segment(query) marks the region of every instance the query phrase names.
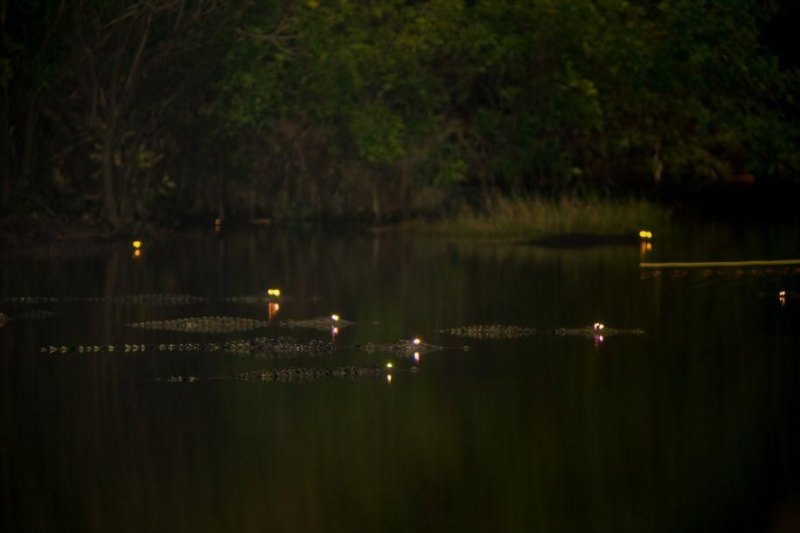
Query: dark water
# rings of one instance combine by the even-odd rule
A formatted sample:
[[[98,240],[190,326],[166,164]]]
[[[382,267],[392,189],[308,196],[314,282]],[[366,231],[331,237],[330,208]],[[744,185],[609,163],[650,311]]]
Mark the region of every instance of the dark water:
[[[0,330],[0,530],[5,531],[500,531],[592,532],[797,531],[800,526],[800,313],[798,270],[778,269],[642,273],[639,248],[621,246],[566,250],[420,239],[398,234],[295,234],[269,229],[218,236],[207,234],[146,243],[138,259],[125,243],[95,249],[65,248],[35,255],[5,256],[0,265],[2,297],[33,295],[76,297],[180,292],[212,298],[206,304],[158,306],[79,301],[34,305],[2,304],[9,318],[33,308],[54,310],[53,318],[9,320]],[[206,314],[267,318],[265,306],[224,303],[222,297],[260,293],[277,286],[287,298],[277,318],[306,318],[337,313],[358,323],[336,338],[341,345],[422,337],[429,342],[471,345],[472,350],[424,354],[415,373],[407,372],[413,361],[346,350],[322,357],[268,359],[219,353],[40,355],[42,345],[190,341],[197,336],[138,330],[125,325],[132,322]],[[706,226],[672,231],[657,240],[648,260],[766,259],[800,256],[800,230]],[[155,380],[173,375],[225,376],[272,366],[382,365],[393,360],[398,371],[391,378],[328,379],[307,383],[252,383],[228,380],[170,384]],[[444,336],[439,329],[481,323],[527,325],[545,329],[588,325],[600,320],[609,326],[645,329],[645,335],[608,337],[600,346],[588,338],[540,334],[526,339],[477,341]],[[288,332],[324,340],[326,333]],[[776,297],[781,288],[789,293],[783,306]]]

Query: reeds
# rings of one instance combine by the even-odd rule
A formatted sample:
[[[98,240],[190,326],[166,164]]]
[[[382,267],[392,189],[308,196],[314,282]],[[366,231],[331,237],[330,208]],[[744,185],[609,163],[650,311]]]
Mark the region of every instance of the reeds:
[[[429,229],[436,233],[476,238],[509,239],[535,239],[543,237],[581,233],[599,235],[618,235],[630,232],[637,232],[643,228],[652,229],[662,227],[670,217],[669,209],[643,199],[601,199],[595,198],[583,199],[564,197],[554,200],[537,197],[504,197],[498,196],[490,199],[481,209],[463,208],[454,215],[430,224]]]

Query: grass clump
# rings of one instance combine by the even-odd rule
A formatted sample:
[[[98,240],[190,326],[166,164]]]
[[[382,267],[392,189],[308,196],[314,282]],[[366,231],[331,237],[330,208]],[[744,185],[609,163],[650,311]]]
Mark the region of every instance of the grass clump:
[[[564,197],[554,200],[537,197],[507,197],[497,196],[488,200],[482,208],[462,208],[456,214],[433,223],[429,227],[434,233],[476,238],[509,239],[531,239],[570,234],[617,235],[661,227],[669,220],[670,213],[667,208],[642,199],[603,199],[593,198],[583,199]]]

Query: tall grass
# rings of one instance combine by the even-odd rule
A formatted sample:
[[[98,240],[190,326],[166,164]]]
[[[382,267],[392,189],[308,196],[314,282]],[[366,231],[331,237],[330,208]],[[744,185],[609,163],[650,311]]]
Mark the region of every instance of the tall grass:
[[[612,200],[600,199],[580,199],[565,197],[555,200],[532,197],[498,197],[489,200],[482,209],[463,208],[453,216],[432,223],[428,228],[436,233],[469,237],[501,239],[533,239],[549,236],[579,233],[602,235],[614,235],[661,227],[668,221],[670,214],[668,209],[648,201],[640,199]]]

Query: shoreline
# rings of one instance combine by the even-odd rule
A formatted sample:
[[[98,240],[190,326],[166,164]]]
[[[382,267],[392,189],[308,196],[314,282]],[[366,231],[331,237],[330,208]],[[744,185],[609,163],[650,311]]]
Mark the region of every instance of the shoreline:
[[[787,209],[765,210],[763,202],[757,202],[748,209],[739,209],[718,197],[715,202],[666,203],[639,199],[578,199],[568,196],[557,199],[545,199],[538,197],[498,197],[488,201],[483,208],[469,208],[465,205],[447,215],[432,213],[380,222],[351,217],[272,220],[265,218],[227,220],[223,225],[223,233],[247,228],[270,227],[288,230],[315,228],[377,232],[395,232],[478,241],[500,242],[549,247],[579,248],[609,245],[633,245],[639,243],[638,231],[644,229],[660,233],[659,228],[688,221],[702,224],[718,222],[736,225],[798,225],[800,213],[794,215]],[[0,221],[0,251],[7,253],[33,253],[78,245],[101,245],[137,238],[149,239],[185,234],[205,228],[214,232],[214,220],[205,221],[196,217],[179,220],[170,226],[139,225],[123,231],[116,231],[103,222],[49,217],[24,220],[18,217],[9,217]],[[714,209],[724,205],[725,210]],[[789,198],[779,200],[785,204]]]

